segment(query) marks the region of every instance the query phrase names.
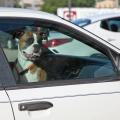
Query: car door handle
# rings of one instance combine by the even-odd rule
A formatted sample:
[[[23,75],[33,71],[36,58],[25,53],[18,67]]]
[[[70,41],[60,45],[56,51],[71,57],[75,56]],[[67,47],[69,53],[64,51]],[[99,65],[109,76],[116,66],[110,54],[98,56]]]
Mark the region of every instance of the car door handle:
[[[18,109],[21,111],[27,111],[25,110],[30,111],[44,110],[48,109],[54,106],[53,105],[53,104],[49,102],[43,101],[39,102],[33,102],[21,103],[18,105]]]

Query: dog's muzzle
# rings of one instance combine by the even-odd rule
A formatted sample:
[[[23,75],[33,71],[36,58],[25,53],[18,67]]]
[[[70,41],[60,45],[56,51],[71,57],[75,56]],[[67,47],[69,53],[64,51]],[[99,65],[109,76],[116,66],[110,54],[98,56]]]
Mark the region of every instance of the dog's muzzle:
[[[32,52],[36,53],[40,53],[39,52],[41,46],[37,44],[34,44],[33,47],[34,47],[34,51]]]
[[[39,47],[41,46],[36,44],[32,47],[34,47],[33,53],[29,54],[24,51],[23,52],[24,56],[28,59],[26,60],[34,61],[38,60],[40,58],[42,51],[41,47]]]

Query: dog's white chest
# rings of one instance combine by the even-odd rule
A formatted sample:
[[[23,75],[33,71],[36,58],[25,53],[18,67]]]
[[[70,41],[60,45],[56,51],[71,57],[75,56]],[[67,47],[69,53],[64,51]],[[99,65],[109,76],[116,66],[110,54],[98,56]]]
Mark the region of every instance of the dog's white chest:
[[[29,69],[28,71],[25,75],[26,78],[28,82],[36,82],[40,81],[38,75],[39,77],[39,73],[40,69],[38,67],[34,73],[32,73]]]
[[[34,68],[30,69],[31,65],[32,65],[34,64],[30,61],[23,60],[18,57],[18,61],[22,69],[22,71],[26,70],[26,73],[25,71],[24,75],[27,80],[27,82],[36,82],[40,81],[39,76],[39,72],[41,68],[36,67],[35,69],[33,65],[33,67]],[[20,69],[20,71],[21,71],[21,70]]]
[[[34,63],[30,62],[27,61],[25,65],[24,63],[23,69],[28,69],[28,70],[25,74],[25,76],[28,82],[36,82],[40,81],[39,74],[39,73],[41,69],[41,68],[36,67],[34,66],[31,68],[30,69],[31,65],[34,65],[32,64]]]

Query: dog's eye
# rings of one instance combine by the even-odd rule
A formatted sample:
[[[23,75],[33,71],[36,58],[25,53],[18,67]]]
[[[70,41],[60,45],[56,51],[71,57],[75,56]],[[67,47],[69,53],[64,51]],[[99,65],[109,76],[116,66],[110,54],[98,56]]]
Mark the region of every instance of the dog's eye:
[[[37,43],[41,45],[42,43],[42,36],[37,36]]]
[[[34,42],[34,39],[33,38],[29,38],[27,41],[27,44],[30,45]]]
[[[42,40],[40,39],[39,38],[37,42],[39,42],[37,43],[41,45],[42,44]]]

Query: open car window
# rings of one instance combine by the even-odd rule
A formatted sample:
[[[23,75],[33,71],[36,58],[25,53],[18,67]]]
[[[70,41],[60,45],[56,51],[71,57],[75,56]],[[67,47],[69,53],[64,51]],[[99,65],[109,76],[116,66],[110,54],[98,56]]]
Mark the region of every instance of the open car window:
[[[17,84],[22,84],[26,83],[47,81],[66,80],[80,80],[89,79],[90,81],[93,79],[99,78],[106,77],[112,77],[117,75],[117,72],[115,68],[112,63],[111,59],[103,52],[102,52],[95,47],[91,46],[84,42],[83,42],[85,38],[76,38],[72,35],[71,31],[67,30],[64,28],[59,26],[58,28],[51,25],[44,25],[38,22],[37,23],[33,20],[18,20],[18,22],[16,18],[16,20],[0,20],[0,27],[1,25],[0,34],[0,41],[1,45],[3,48],[9,63]]]

